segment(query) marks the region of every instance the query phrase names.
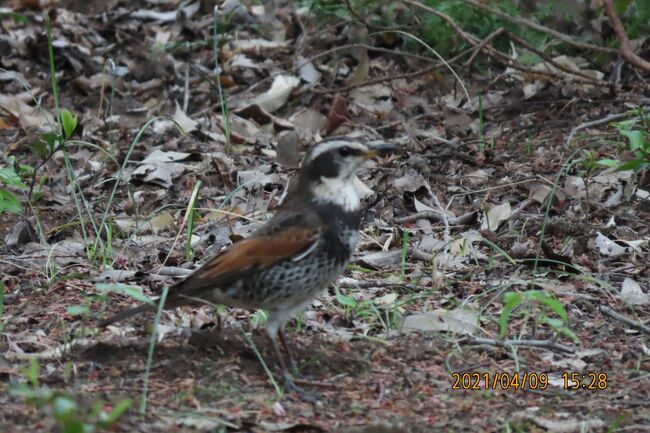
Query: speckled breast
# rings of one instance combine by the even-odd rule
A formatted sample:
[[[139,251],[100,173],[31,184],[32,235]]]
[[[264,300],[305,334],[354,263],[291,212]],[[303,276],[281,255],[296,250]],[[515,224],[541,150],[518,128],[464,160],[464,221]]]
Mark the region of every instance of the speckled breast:
[[[250,279],[244,280],[242,288],[248,299],[257,301],[259,308],[274,309],[276,305],[283,303],[298,304],[316,296],[323,289],[331,283],[343,270],[345,266],[350,260],[359,234],[356,230],[343,230],[338,233],[339,237],[335,243],[330,236],[322,236],[319,243],[313,251],[299,260],[289,260],[276,265],[271,268],[256,275],[252,275]]]

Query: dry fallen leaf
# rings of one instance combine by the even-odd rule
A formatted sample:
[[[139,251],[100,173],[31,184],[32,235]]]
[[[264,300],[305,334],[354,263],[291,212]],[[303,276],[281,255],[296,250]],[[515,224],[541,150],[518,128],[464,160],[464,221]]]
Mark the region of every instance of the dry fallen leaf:
[[[402,324],[402,330],[407,331],[426,331],[449,332],[459,334],[475,335],[478,328],[478,313],[471,310],[459,308],[451,311],[439,309],[431,312],[413,314],[405,317]]]
[[[650,295],[644,293],[640,286],[638,282],[630,278],[625,278],[623,282],[620,297],[625,303],[632,305],[643,305],[647,304],[650,300]]]
[[[484,212],[482,225],[481,226],[481,230],[485,230],[496,231],[499,225],[504,221],[508,220],[512,214],[512,210],[509,202],[505,202],[499,205],[494,206],[486,212]]]
[[[254,98],[250,103],[258,105],[263,109],[272,113],[284,105],[288,99],[291,91],[299,85],[300,79],[296,77],[287,75],[280,75],[275,78],[271,87],[267,92]]]
[[[628,249],[619,245],[615,242],[606,236],[599,232],[597,232],[597,236],[595,241],[596,245],[599,249],[600,253],[605,256],[614,257],[627,253]]]

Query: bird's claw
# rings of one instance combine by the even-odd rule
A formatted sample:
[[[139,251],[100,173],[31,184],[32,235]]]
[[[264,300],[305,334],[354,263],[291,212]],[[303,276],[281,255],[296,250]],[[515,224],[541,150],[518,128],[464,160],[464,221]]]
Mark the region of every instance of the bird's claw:
[[[311,403],[316,403],[320,400],[318,396],[314,393],[307,391],[294,383],[293,377],[290,374],[286,373],[283,375],[285,388],[288,393],[295,394],[299,395],[304,401]]]

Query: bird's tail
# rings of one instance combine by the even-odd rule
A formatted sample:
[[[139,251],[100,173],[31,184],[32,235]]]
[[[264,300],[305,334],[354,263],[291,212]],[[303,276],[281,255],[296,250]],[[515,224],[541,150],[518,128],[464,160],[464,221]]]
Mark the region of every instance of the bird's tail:
[[[147,304],[143,304],[139,306],[128,310],[126,310],[121,312],[99,323],[99,327],[105,327],[109,325],[114,323],[136,315],[144,312],[151,311],[155,311],[155,306]]]

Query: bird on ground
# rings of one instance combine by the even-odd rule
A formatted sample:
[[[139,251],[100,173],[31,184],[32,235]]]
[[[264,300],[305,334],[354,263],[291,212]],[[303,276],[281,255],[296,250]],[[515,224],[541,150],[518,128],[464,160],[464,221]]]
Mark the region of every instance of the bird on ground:
[[[313,302],[315,298],[337,278],[351,258],[357,242],[361,214],[361,199],[354,181],[358,170],[368,159],[394,151],[395,147],[388,143],[365,144],[356,138],[338,137],[325,140],[316,145],[303,161],[296,183],[291,187],[275,215],[249,237],[236,243],[208,260],[198,269],[183,280],[170,287],[164,307],[169,308],[199,303],[203,301],[234,307],[265,310],[267,314],[266,329],[271,341],[288,390],[301,391],[294,383],[278,346],[278,336],[294,373],[296,369],[283,332],[284,325],[294,314]],[[102,322],[99,326],[105,326],[132,316],[155,309],[153,305],[145,304],[116,315]]]

